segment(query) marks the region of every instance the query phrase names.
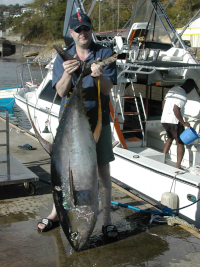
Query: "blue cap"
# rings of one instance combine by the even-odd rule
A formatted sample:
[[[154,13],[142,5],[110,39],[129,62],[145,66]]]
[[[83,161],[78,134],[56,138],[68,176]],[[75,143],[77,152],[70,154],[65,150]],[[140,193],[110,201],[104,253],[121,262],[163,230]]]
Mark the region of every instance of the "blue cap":
[[[81,26],[83,25],[87,26],[92,27],[92,24],[90,18],[84,13],[78,12],[74,14],[73,14],[70,19],[70,29],[75,30]]]

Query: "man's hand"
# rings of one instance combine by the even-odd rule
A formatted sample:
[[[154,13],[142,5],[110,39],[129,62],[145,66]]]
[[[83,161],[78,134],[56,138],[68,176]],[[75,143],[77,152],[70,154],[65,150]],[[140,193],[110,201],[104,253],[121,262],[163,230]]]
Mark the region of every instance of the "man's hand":
[[[186,127],[190,127],[190,123],[188,122],[184,122],[183,126]]]
[[[74,57],[75,59],[73,60],[69,60],[62,63],[64,64],[62,64],[64,69],[69,75],[73,75],[74,72],[79,68],[80,64],[80,62],[76,60],[75,60],[77,57],[77,53]]]
[[[174,114],[181,124],[185,127],[190,127],[190,126],[189,122],[184,122],[180,112],[180,108],[176,105],[174,105],[173,112],[174,110]]]
[[[91,72],[92,70],[91,76],[94,77],[98,77],[102,75],[104,71],[104,68],[101,66],[95,63],[94,62],[91,66]],[[102,59],[98,58],[97,61],[99,61]]]

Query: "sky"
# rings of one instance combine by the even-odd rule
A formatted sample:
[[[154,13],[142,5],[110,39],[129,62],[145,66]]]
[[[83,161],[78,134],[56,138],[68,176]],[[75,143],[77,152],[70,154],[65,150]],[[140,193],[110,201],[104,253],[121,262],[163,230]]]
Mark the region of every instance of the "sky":
[[[0,5],[12,5],[19,4],[20,5],[27,4],[32,2],[32,0],[0,0]]]

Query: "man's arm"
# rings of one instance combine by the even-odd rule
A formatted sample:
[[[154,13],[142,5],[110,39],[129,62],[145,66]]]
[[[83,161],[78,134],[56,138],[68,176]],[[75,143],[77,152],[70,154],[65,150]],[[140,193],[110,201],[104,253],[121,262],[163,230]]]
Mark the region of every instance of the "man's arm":
[[[174,114],[181,124],[185,127],[190,127],[190,124],[188,122],[184,122],[180,112],[180,108],[176,105],[174,105],[173,112],[174,110]]]
[[[71,88],[72,81],[72,77],[75,70],[77,70],[80,64],[77,60],[70,60],[63,62],[63,66],[64,70],[63,74],[60,80],[56,83],[55,87],[60,97],[66,97],[69,92]]]

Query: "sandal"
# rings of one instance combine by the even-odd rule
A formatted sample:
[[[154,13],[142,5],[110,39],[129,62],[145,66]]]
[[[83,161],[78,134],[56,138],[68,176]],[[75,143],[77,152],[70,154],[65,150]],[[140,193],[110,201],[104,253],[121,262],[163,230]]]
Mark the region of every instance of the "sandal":
[[[116,227],[117,226],[112,225],[108,225],[106,226],[102,226],[102,231],[105,239],[112,241],[113,240],[118,240],[119,238],[119,233]],[[117,235],[115,236],[109,236],[108,233],[117,233]]]
[[[45,228],[41,229],[38,227],[38,231],[41,232],[46,232],[51,230],[59,226],[59,221],[54,221],[50,219],[46,218],[43,219],[38,222],[38,225],[41,224],[45,225]]]
[[[38,148],[33,148],[31,145],[27,144],[26,144],[22,146],[18,146],[18,148],[25,150],[35,150]]]

